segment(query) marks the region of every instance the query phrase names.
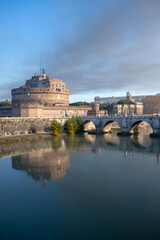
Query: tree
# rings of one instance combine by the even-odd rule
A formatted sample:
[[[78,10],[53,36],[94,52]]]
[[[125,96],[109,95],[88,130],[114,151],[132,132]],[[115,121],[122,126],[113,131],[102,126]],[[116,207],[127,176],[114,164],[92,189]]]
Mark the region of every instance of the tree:
[[[69,119],[68,119],[65,124],[65,129],[69,135],[70,134],[80,133],[84,131],[84,120],[83,122],[82,118],[78,117],[73,117]]]
[[[76,121],[78,126],[77,129],[76,133],[82,133],[84,130],[84,122],[82,118],[80,117],[76,117]]]
[[[120,102],[119,100],[117,104],[123,104],[121,105],[126,104],[130,104],[128,105],[133,104],[134,104],[136,103],[130,100],[120,100]]]
[[[11,106],[11,102],[7,101],[5,102],[0,102],[0,106]]]
[[[62,127],[60,123],[58,123],[55,119],[51,124],[51,129],[53,133],[53,135],[57,136],[61,134],[63,132],[61,131]]]
[[[78,102],[71,103],[68,105],[73,106],[89,106],[92,105],[88,102],[84,101],[85,102],[80,101]]]

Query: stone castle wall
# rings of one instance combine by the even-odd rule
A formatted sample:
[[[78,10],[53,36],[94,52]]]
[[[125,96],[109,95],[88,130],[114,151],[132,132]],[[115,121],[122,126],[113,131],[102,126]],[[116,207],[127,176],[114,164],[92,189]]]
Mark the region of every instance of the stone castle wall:
[[[87,116],[88,111],[91,110],[91,107],[81,106],[46,106],[38,104],[28,103],[30,104],[21,104],[20,107],[20,116],[23,117],[46,117],[50,118],[59,117],[57,118],[62,117],[62,118],[68,116],[66,117],[79,116]]]
[[[65,89],[65,91],[63,92],[58,92],[53,90],[49,88],[30,88],[26,90],[27,89],[21,88],[17,88],[19,89],[13,89],[12,92],[12,108],[13,116],[20,116],[20,104],[23,103],[33,103],[38,104],[49,105],[68,106],[69,104],[69,90]],[[31,96],[27,96],[27,92],[28,92],[32,95]]]

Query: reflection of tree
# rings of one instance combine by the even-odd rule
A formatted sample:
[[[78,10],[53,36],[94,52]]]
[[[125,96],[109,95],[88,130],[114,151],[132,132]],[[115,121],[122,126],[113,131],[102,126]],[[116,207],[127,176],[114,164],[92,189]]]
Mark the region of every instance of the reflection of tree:
[[[83,144],[85,144],[83,135],[71,135],[67,136],[65,139],[64,137],[67,148],[72,149],[78,149],[83,148],[81,147],[85,145]]]
[[[62,142],[62,137],[60,136],[54,136],[52,142],[52,147],[55,151],[61,148]]]

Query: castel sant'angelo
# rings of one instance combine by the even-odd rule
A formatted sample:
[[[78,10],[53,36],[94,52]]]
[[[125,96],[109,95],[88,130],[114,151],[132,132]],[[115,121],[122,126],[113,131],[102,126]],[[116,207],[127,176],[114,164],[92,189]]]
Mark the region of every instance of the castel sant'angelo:
[[[45,74],[45,72],[43,69],[43,75],[34,75],[30,80],[26,80],[25,85],[15,89],[11,89],[12,97],[12,116],[17,117],[53,117],[76,116],[85,116],[90,109],[91,111],[91,107],[79,106],[74,107],[69,105],[69,90],[65,88],[65,83],[58,79],[51,78]]]

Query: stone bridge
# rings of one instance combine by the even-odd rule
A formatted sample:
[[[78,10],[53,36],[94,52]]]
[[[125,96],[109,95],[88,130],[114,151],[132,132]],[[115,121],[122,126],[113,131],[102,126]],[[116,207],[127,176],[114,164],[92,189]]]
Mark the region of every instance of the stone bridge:
[[[139,115],[131,116],[125,116],[127,115],[121,116],[117,115],[100,117],[96,117],[92,116],[88,117],[83,117],[84,123],[85,121],[85,126],[91,124],[96,127],[96,132],[110,132],[111,130],[112,125],[114,122],[118,124],[121,129],[121,132],[118,134],[124,135],[128,135],[132,133],[133,133],[134,130],[140,123],[145,122],[149,124],[153,131],[152,137],[153,136],[160,136],[160,115],[158,114],[156,115],[147,115],[137,116]]]

